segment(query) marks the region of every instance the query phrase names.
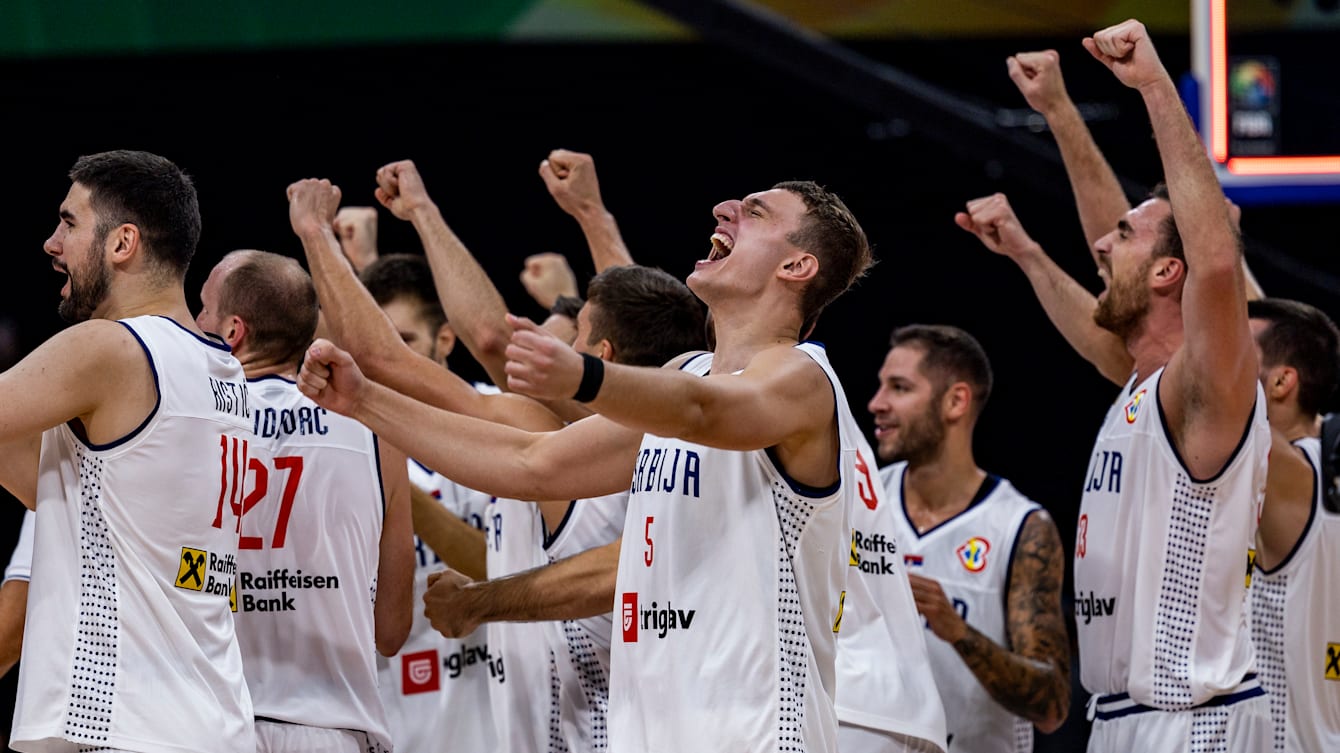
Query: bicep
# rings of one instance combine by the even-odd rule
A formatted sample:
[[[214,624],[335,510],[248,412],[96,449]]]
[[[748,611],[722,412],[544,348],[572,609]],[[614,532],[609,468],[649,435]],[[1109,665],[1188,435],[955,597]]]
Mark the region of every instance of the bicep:
[[[621,425],[600,415],[594,415],[568,425],[559,431],[544,433],[526,450],[523,460],[540,486],[533,492],[532,499],[593,498],[629,490],[643,433]]]
[[[1064,555],[1058,531],[1050,516],[1042,509],[1029,514],[1022,526],[1012,557],[1007,600],[1007,620],[1012,650],[1022,655],[1050,660],[1062,660],[1070,654],[1064,619],[1061,609],[1061,592],[1064,575]]]
[[[701,413],[698,430],[684,438],[706,445],[729,450],[751,450],[775,446],[801,435],[818,435],[833,422],[836,393],[825,371],[808,356],[788,348],[789,353],[757,356],[742,373],[702,378],[700,387],[703,397],[696,402]]]

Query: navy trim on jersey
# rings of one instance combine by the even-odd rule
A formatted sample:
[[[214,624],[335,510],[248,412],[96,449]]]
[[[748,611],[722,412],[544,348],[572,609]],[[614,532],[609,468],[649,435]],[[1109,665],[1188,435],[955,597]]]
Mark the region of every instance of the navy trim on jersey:
[[[153,357],[146,344],[135,330],[125,321],[117,321],[128,330],[140,345],[149,363],[150,368],[153,375],[156,398],[154,405],[150,412],[138,426],[126,435],[109,443],[101,444],[96,444],[89,441],[81,422],[76,419],[72,419],[66,423],[70,428],[73,435],[91,451],[103,451],[112,449],[131,440],[143,431],[156,415],[161,403],[162,398],[158,372]]]
[[[1155,396],[1161,425],[1167,442],[1173,454],[1183,471],[1192,482],[1198,484],[1207,484],[1218,480],[1233,464],[1246,443],[1251,431],[1255,416],[1256,401],[1255,397],[1243,432],[1238,443],[1227,460],[1216,473],[1206,479],[1198,479],[1190,471],[1177,447],[1170,429],[1167,423],[1166,413],[1162,404],[1160,387],[1163,374],[1161,372],[1155,386]]]
[[[572,517],[578,500],[570,500],[563,517],[551,533],[545,525],[542,547],[547,550],[553,545],[562,533],[569,521]]]
[[[710,352],[699,352],[685,360],[679,367],[680,371],[686,370],[688,366],[696,360],[704,356],[709,356],[714,354]]]
[[[375,466],[377,475],[378,487],[379,496],[381,500],[381,506],[383,518],[385,517],[387,504],[386,498],[385,487],[382,474],[379,439],[376,433],[372,433]]]
[[[247,377],[246,382],[253,383],[268,380],[277,380],[293,386],[297,386],[297,382],[278,374],[268,374],[255,377]]]
[[[218,335],[214,333],[206,333],[207,337],[202,337],[184,326],[175,320],[169,317],[160,315],[155,315],[156,317],[170,322],[179,328],[184,332],[207,346],[231,353],[231,349],[223,339]]]
[[[1267,693],[1261,685],[1257,684],[1244,690],[1215,696],[1201,704],[1180,710],[1185,711],[1207,708],[1229,706],[1248,699],[1263,696]],[[1152,711],[1168,711],[1136,703],[1112,710],[1096,710],[1094,716],[1096,721],[1104,721]],[[1095,706],[1105,704],[1122,702],[1131,699],[1128,692],[1099,696],[1094,702]],[[1249,673],[1243,678],[1243,683],[1254,682],[1257,678],[1256,673]]]
[[[775,454],[773,446],[764,449],[765,455],[775,470],[795,493],[805,497],[814,498],[822,498],[830,496],[841,489],[841,478],[840,471],[838,480],[827,487],[822,488],[810,486],[796,480],[788,474]]]
[[[1014,560],[1018,550],[1018,544],[1028,520],[1036,513],[1043,509],[1039,506],[1028,511],[1023,517],[1016,531],[1011,543],[1004,582],[1005,586],[1002,592],[1002,604],[1004,608],[1004,612],[1008,617],[1009,598]]]
[[[1313,471],[1313,489],[1310,499],[1309,516],[1304,527],[1288,553],[1274,568],[1266,569],[1257,564],[1256,569],[1263,574],[1270,575],[1278,572],[1286,566],[1301,547],[1311,529],[1316,518],[1318,509],[1317,498],[1319,492],[1320,476],[1320,471],[1313,463],[1307,452],[1299,448],[1297,448]],[[1299,447],[1295,443],[1291,443],[1292,447]]]
[[[908,468],[906,465],[900,478],[899,499],[899,505],[910,529],[919,540],[930,534],[967,513],[982,502],[994,492],[1002,480],[999,476],[989,473],[984,478],[975,495],[968,505],[960,512],[942,521],[924,532],[919,532],[907,511],[905,488]]]
[[[419,461],[413,458],[408,459],[426,473],[432,474],[436,474],[435,471]]]

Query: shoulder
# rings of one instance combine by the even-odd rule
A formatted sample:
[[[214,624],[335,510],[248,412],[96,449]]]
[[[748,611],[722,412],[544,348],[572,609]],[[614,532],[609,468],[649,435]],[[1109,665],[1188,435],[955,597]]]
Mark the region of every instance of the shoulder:
[[[673,358],[664,364],[662,368],[671,369],[682,369],[690,363],[702,357],[711,355],[710,351],[689,351]]]

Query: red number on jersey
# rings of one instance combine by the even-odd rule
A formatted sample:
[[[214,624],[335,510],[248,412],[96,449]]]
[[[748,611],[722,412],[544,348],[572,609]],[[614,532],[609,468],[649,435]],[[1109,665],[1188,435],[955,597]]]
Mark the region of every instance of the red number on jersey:
[[[868,509],[873,510],[877,508],[878,501],[869,467],[859,451],[856,453],[855,468],[861,476],[857,480],[857,488],[858,494]]]
[[[647,549],[644,553],[644,563],[648,568],[652,565],[654,554],[654,544],[650,534],[650,526],[654,521],[654,516],[647,516],[645,521],[644,536],[647,545]]]
[[[1080,515],[1077,528],[1077,537],[1076,554],[1077,558],[1084,558],[1086,553],[1087,545],[1087,527],[1088,521],[1087,514]]]
[[[239,534],[239,550],[258,550],[264,548],[263,537],[241,535],[242,518],[266,497],[269,489],[269,468],[259,458],[247,458],[248,444],[247,440],[221,436],[221,487],[213,527],[222,529],[222,517],[225,499],[237,520],[235,529]],[[303,471],[303,460],[301,456],[274,457],[273,465],[276,471],[287,471],[286,477],[270,548],[284,548],[287,528]],[[245,494],[245,473],[240,479],[238,473],[241,468],[254,474],[255,481],[250,492]]]

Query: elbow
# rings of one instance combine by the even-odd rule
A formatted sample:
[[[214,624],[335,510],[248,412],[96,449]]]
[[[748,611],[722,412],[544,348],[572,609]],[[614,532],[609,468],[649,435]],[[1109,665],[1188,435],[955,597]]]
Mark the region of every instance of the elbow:
[[[404,616],[395,620],[395,626],[384,626],[385,620],[378,620],[376,626],[375,644],[378,653],[384,657],[392,657],[400,651],[408,638],[411,626],[412,617],[407,610]]]
[[[1032,719],[1036,729],[1045,734],[1050,734],[1058,730],[1064,723],[1068,716],[1070,704],[1070,689],[1067,676],[1057,676],[1053,696],[1038,718]]]
[[[481,325],[474,328],[472,338],[476,359],[481,361],[490,358],[498,358],[505,359],[505,352],[510,340],[510,332],[504,327]]]
[[[1057,731],[1064,723],[1067,715],[1064,712],[1059,714],[1050,714],[1041,719],[1035,721],[1034,724],[1037,730],[1044,734],[1051,734]]]

